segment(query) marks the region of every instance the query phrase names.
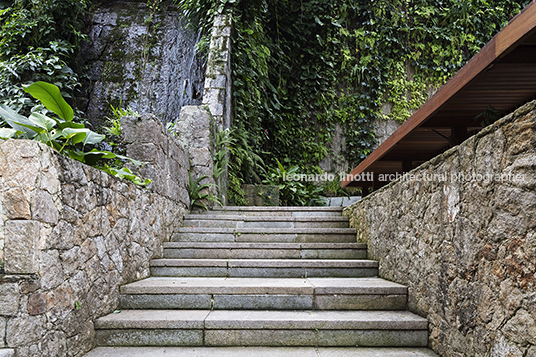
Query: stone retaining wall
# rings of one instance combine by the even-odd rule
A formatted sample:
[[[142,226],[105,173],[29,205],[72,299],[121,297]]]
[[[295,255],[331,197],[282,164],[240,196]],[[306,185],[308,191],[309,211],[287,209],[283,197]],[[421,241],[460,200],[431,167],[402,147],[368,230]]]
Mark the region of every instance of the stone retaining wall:
[[[134,141],[128,151],[132,156],[137,150],[155,159],[148,167],[153,175],[154,188],[146,189],[60,155],[49,147],[34,141],[12,140],[0,142],[0,253],[4,263],[5,274],[0,274],[0,348],[14,348],[17,356],[80,356],[94,345],[94,319],[114,311],[118,306],[119,286],[149,276],[149,259],[161,256],[161,244],[170,238],[175,228],[180,226],[187,209],[188,196],[184,197],[184,172],[188,159],[174,139],[163,139],[167,134],[149,120],[133,119],[137,128],[144,127],[144,136],[155,140],[152,145]],[[170,180],[169,173],[181,172],[170,184],[171,190],[163,183]]]
[[[409,286],[409,309],[429,319],[429,346],[441,356],[536,356],[536,289],[534,279],[536,262],[536,102],[531,102],[457,146],[412,171],[414,177],[428,175],[425,180],[398,180],[349,207],[343,213],[350,217],[351,227],[358,228],[358,241],[368,243],[369,257],[380,261],[380,276]],[[493,180],[483,181],[485,175],[495,176]],[[465,180],[458,179],[465,174]]]

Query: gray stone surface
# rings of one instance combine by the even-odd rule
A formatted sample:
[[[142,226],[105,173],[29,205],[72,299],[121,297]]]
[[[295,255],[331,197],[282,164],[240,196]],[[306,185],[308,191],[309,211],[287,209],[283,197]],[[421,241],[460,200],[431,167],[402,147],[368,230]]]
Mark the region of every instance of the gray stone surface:
[[[4,283],[0,285],[0,315],[7,316],[12,316],[17,315],[19,310],[20,292],[18,284],[12,283]],[[5,320],[4,322],[4,328],[5,326]]]
[[[175,293],[182,294],[227,294],[231,293],[236,294],[313,294],[314,290],[313,284],[309,281],[301,279],[266,279],[214,278],[162,278],[153,277],[137,282],[120,287],[123,294],[171,294]]]
[[[212,295],[202,294],[139,294],[131,295],[123,293],[120,297],[120,305],[121,309],[162,309],[166,310],[171,309],[210,309],[212,306]]]
[[[260,311],[250,310],[248,311],[212,311],[205,320],[205,329],[309,329],[328,330],[332,329],[339,330],[369,330],[373,329],[378,330],[426,330],[428,323],[426,319],[406,311],[280,311]]]
[[[315,332],[312,330],[271,330],[267,329],[261,330],[207,330],[205,333],[205,345],[208,346],[315,346]]]
[[[268,268],[264,267],[258,268],[242,268],[204,267],[185,267],[151,266],[151,273],[153,276],[168,277],[187,277],[191,276],[204,277],[241,277],[288,278],[325,277],[370,277],[378,275],[378,268],[347,268],[343,269],[339,268],[281,268],[282,267]]]
[[[350,218],[350,225],[358,229],[358,241],[369,244],[369,257],[380,261],[380,276],[408,286],[409,292],[408,306],[410,310],[428,317],[430,333],[429,345],[441,356],[452,357],[466,355],[479,357],[529,354],[534,343],[535,311],[527,307],[533,305],[536,292],[534,283],[536,235],[533,223],[536,219],[535,166],[536,101],[527,104],[450,150],[413,170],[411,175],[428,175],[433,179],[419,180],[399,180],[377,191],[345,210],[344,214]]]
[[[362,347],[344,348],[282,347],[202,347],[173,347],[159,348],[143,347],[131,348],[127,347],[121,348],[113,348],[99,347],[88,353],[85,357],[122,357],[126,356],[137,357],[166,357],[170,355],[180,357],[211,357],[215,356],[228,357],[241,357],[245,356],[266,357],[294,357],[298,356],[303,357],[436,357],[438,356],[428,349],[418,348],[366,348]]]
[[[402,310],[406,308],[407,289],[401,285],[375,278],[319,278],[299,279],[287,278],[283,279],[263,278],[230,278],[152,277],[141,281],[122,286],[121,305],[123,309],[204,309],[211,308],[211,299],[213,309],[276,309],[291,310],[295,309],[344,310]]]
[[[15,351],[14,349],[10,349],[4,348],[6,349],[0,348],[0,357],[15,357]]]
[[[142,329],[118,330],[111,329],[109,330],[97,330],[95,338],[97,346],[203,346],[203,330],[192,330],[162,329],[146,330]]]
[[[375,278],[345,279],[329,278],[330,279],[310,278],[307,280],[314,286],[316,294],[324,295],[325,294],[366,294],[407,294],[407,287],[400,284],[394,283],[383,279]]]
[[[207,184],[212,185],[209,191],[213,194],[217,193],[214,188],[215,183],[213,175],[213,164],[210,152],[210,127],[211,123],[210,114],[205,107],[197,106],[185,106],[182,110],[175,127],[175,132],[182,146],[188,155],[191,166],[190,172],[194,180],[204,175],[209,176],[199,181],[199,185]],[[210,202],[205,202],[209,207],[213,204]]]
[[[165,267],[151,266],[151,275],[158,277],[188,277],[192,276],[201,277],[227,277],[228,273],[227,268],[215,267]]]
[[[275,259],[243,259],[239,260],[211,259],[153,259],[151,263],[151,271],[154,276],[178,276],[185,277],[189,276],[208,277],[253,277],[276,278],[323,277],[367,277],[376,276],[378,269],[378,262],[368,260],[337,260]]]
[[[214,117],[215,122],[218,127],[228,128],[231,126],[232,100],[231,54],[231,41],[232,19],[229,14],[216,15],[211,36],[204,91],[203,104],[207,106]]]
[[[366,249],[356,244],[349,243],[347,249],[337,247],[334,243],[332,248],[329,244],[309,245],[312,249],[308,249],[297,243],[286,243],[286,248],[283,244],[271,243],[234,243],[235,247],[225,247],[226,243],[200,243],[194,246],[190,245],[186,241],[184,246],[179,245],[184,242],[172,242],[178,244],[174,245],[164,245],[164,258],[181,258],[212,259],[244,259],[248,258],[259,259],[366,259]]]
[[[356,230],[348,228],[225,228],[203,227],[185,227],[178,230],[172,239],[175,242],[234,242],[297,243],[353,243],[356,239]]]
[[[269,295],[214,295],[214,301],[213,308],[220,310],[230,310],[245,309],[249,310],[270,309],[286,310],[313,309],[313,295],[285,295],[271,294]]]
[[[371,346],[384,347],[391,346],[404,347],[408,346],[421,347],[426,347],[428,343],[428,332],[425,330],[418,330],[414,331],[408,330],[333,330],[318,330],[316,338],[316,343],[320,346]]]
[[[321,310],[402,310],[406,309],[407,295],[367,294],[369,295],[361,294],[357,295],[347,294],[331,294],[329,295],[315,295],[314,300],[314,309]]]
[[[0,348],[6,347],[5,346],[5,340],[6,324],[6,320],[4,317],[0,317]]]
[[[126,147],[127,156],[143,162],[144,166],[138,167],[130,165],[131,170],[144,178],[152,179],[151,187],[154,191],[174,201],[179,202],[188,207],[190,203],[190,199],[186,189],[189,178],[187,172],[190,168],[188,160],[188,153],[182,146],[178,139],[169,133],[156,116],[148,113],[138,117],[133,117],[122,116],[121,121],[123,133],[123,143]]]
[[[109,314],[96,320],[94,325],[98,329],[189,329],[203,329],[205,320],[211,311],[206,310],[123,310],[118,313]]]
[[[40,238],[39,235],[39,223],[36,221],[13,220],[5,222],[5,228],[4,269],[6,273],[21,274],[29,274],[38,272],[38,246]]]
[[[167,357],[171,356],[182,357],[212,357],[216,356],[225,357],[241,357],[245,356],[266,357],[318,357],[314,348],[277,348],[255,347],[180,347],[152,348],[148,347],[128,348],[111,348],[99,347],[88,353],[85,357],[122,357],[126,356],[137,357]]]

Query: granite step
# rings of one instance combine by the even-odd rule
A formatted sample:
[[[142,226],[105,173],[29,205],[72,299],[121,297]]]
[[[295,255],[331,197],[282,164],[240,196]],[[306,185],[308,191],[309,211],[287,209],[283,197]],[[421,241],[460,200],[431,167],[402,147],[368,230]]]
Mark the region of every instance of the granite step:
[[[362,243],[248,243],[212,242],[166,242],[163,244],[164,250],[163,258],[216,259],[365,259],[367,256],[367,245]]]
[[[314,216],[341,216],[342,214],[343,207],[292,207],[270,206],[225,206],[223,207],[215,207],[208,211],[203,211],[199,214],[208,214],[212,215],[216,214],[223,215],[229,215],[270,216],[289,216],[293,217]]]
[[[258,216],[238,215],[206,214],[190,214],[185,216],[183,226],[188,227],[234,228],[349,228],[349,218],[340,216],[301,216],[296,217],[290,216]]]
[[[256,242],[289,243],[352,243],[356,241],[357,230],[352,228],[210,228],[205,227],[201,228],[179,228],[172,236],[171,241],[178,242]]]
[[[86,357],[171,357],[212,357],[216,356],[223,357],[242,357],[246,356],[257,357],[439,357],[430,350],[425,348],[392,348],[370,347],[118,347],[98,347],[84,356]]]
[[[378,262],[370,260],[307,259],[153,259],[150,264],[152,276],[177,277],[245,277],[284,278],[329,277],[375,277],[378,273]]]
[[[406,308],[407,290],[405,286],[377,278],[310,278],[304,279],[290,278],[286,279],[276,278],[196,278],[186,277],[180,278],[153,277],[121,286],[120,305],[122,309],[211,309],[226,310],[243,309],[250,310],[265,309],[288,310],[402,310]]]
[[[95,325],[96,342],[98,346],[285,346],[289,347],[302,346],[332,346],[343,347],[356,346],[425,347],[428,343],[427,320],[407,311],[268,311],[246,310],[124,310],[117,313],[108,315],[96,320]]]

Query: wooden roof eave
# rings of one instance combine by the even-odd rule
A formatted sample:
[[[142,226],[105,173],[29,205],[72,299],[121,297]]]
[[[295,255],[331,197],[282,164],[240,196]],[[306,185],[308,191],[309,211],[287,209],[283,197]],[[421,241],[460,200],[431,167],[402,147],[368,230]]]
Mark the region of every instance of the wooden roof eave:
[[[478,53],[472,58],[439,90],[429,99],[396,131],[342,180],[341,187],[346,187],[352,183],[354,177],[356,177],[393,149],[398,142],[406,137],[440,109],[445,103],[474,79],[479,74],[483,72],[495,62],[513,50],[525,37],[530,35],[536,26],[536,0],[533,0],[524,10],[513,18],[508,25],[504,28]]]

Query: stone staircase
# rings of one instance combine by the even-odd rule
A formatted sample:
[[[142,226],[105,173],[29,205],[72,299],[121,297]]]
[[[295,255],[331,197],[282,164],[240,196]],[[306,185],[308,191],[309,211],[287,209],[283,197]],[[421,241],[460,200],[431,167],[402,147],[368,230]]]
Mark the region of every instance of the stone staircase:
[[[428,340],[427,320],[406,311],[407,287],[377,278],[378,262],[366,259],[366,244],[355,243],[356,231],[349,227],[340,207],[226,207],[199,214],[186,215],[183,228],[164,247],[164,258],[151,261],[151,278],[121,286],[120,311],[100,318],[95,323],[97,348],[88,353],[87,357],[136,356],[241,356],[249,354],[253,356],[437,356],[426,348]]]

